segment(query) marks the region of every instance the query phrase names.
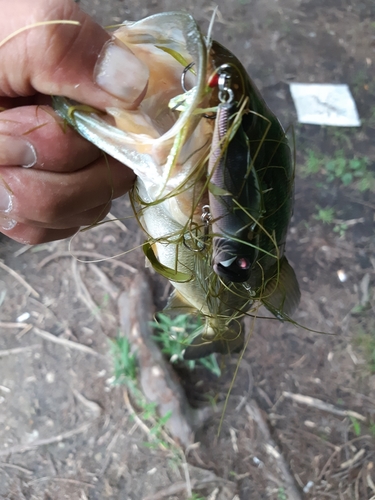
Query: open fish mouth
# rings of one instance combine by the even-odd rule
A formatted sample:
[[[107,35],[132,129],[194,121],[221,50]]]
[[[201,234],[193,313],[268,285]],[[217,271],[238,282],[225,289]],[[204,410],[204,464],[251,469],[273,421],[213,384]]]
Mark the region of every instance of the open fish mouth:
[[[269,109],[238,59],[221,45],[202,35],[194,19],[186,13],[170,12],[155,15],[134,23],[125,23],[113,34],[123,43],[149,68],[147,91],[136,109],[108,108],[104,114],[85,107],[61,97],[54,97],[54,108],[85,138],[107,153],[134,170],[137,180],[131,198],[135,214],[147,236],[144,248],[147,257],[154,269],[170,280],[176,289],[169,303],[171,310],[194,311],[207,319],[200,335],[186,351],[189,358],[204,356],[213,351],[223,352],[238,351],[243,344],[243,334],[239,320],[250,308],[254,300],[261,300],[279,319],[287,319],[299,302],[299,288],[293,271],[283,256],[287,229],[292,214],[294,174],[289,145],[279,121]]]

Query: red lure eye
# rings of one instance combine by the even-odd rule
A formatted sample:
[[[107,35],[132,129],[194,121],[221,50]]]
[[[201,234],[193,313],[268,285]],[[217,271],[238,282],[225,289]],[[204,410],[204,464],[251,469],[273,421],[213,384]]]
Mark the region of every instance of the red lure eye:
[[[249,269],[250,265],[250,262],[245,258],[239,258],[237,261],[238,266],[242,269],[247,270],[245,269]]]
[[[218,85],[219,75],[216,71],[213,75],[211,75],[208,81],[208,86],[212,88],[217,87]]]

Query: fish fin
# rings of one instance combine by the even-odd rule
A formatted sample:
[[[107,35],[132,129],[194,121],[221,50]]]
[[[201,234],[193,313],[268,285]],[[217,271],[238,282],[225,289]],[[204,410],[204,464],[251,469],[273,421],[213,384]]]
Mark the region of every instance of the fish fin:
[[[177,290],[173,290],[171,294],[168,299],[167,304],[163,310],[164,311],[170,311],[174,313],[183,313],[187,314],[196,313],[196,309],[189,304]]]
[[[280,260],[279,274],[272,278],[267,284],[264,291],[265,299],[260,300],[266,308],[279,319],[284,319],[288,320],[298,307],[301,295],[297,278],[293,269],[290,265],[285,256],[283,256]]]
[[[147,258],[150,262],[154,270],[171,281],[174,281],[180,283],[184,283],[192,280],[193,276],[182,272],[175,269],[170,268],[162,264],[158,259],[155,253],[153,246],[155,246],[146,241],[142,247],[143,251]]]
[[[235,338],[229,341],[222,338],[216,340],[210,341],[205,340],[202,335],[198,335],[185,350],[184,355],[184,360],[193,360],[203,358],[215,353],[226,354],[237,353],[242,350],[244,343],[244,335],[239,335]]]

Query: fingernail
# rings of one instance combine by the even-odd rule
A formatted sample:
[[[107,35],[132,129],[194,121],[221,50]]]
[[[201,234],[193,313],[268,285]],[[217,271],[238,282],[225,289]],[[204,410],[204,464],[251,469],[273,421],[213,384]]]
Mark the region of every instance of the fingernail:
[[[130,103],[134,102],[144,93],[148,83],[149,75],[149,71],[146,65],[141,61],[118,39],[113,39],[106,43],[100,55],[94,71],[94,77],[97,84],[104,90],[112,95]]]
[[[8,213],[11,211],[12,207],[12,194],[11,192],[4,184],[0,183],[0,213]]]
[[[35,148],[26,140],[20,137],[0,135],[0,165],[18,165],[29,168],[35,165],[36,161],[36,155]]]
[[[12,194],[10,190],[4,184],[0,183],[0,226],[2,230],[9,230],[14,228],[17,222],[14,220],[7,217],[7,214],[11,213],[13,203],[12,200]]]
[[[2,230],[10,230],[14,228],[16,225],[17,223],[18,222],[12,219],[2,218],[4,217],[0,216],[0,226]]]

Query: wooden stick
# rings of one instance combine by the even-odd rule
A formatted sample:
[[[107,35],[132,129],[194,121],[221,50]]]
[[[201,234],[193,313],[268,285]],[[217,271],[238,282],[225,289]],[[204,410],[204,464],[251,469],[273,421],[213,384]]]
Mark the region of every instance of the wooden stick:
[[[98,357],[102,357],[102,355],[91,348],[82,344],[57,337],[49,332],[42,330],[34,326],[33,332],[37,335],[47,340],[63,346],[93,355]]]
[[[32,345],[23,347],[22,347],[4,350],[0,350],[0,358],[8,356],[14,355],[27,351],[34,349],[40,346],[37,344]]]
[[[246,410],[250,416],[256,423],[263,437],[263,445],[268,455],[273,459],[281,473],[282,477],[282,482],[285,488],[286,497],[290,500],[303,500],[297,488],[293,477],[281,453],[280,453],[276,444],[273,440],[267,425],[263,418],[260,410],[255,400],[251,400],[250,403],[246,405]]]
[[[23,323],[5,322],[0,322],[0,327],[3,328],[9,329],[14,328],[25,328],[31,325],[28,323]]]
[[[95,488],[95,485],[86,482],[68,478],[51,477],[49,476],[47,477],[43,477],[32,480],[27,482],[27,485],[36,484],[34,483],[42,482],[51,481],[68,483],[83,486],[90,488]]]
[[[33,450],[34,448],[46,445],[58,443],[71,437],[77,434],[85,432],[92,424],[94,422],[88,422],[79,427],[52,437],[51,438],[41,439],[28,444],[22,444],[0,450],[0,456],[6,456],[12,454],[19,453],[23,453],[27,451]]]
[[[350,410],[342,410],[329,403],[325,403],[325,402],[319,399],[307,396],[301,394],[297,394],[291,393],[287,391],[283,391],[282,396],[286,398],[291,399],[299,403],[312,407],[340,416],[347,416],[355,418],[364,422],[367,420],[366,417],[354,411]]]
[[[6,271],[20,283],[28,290],[30,294],[37,298],[41,297],[40,296],[38,292],[26,282],[24,278],[21,276],[15,271],[9,267],[0,260],[0,268],[1,268]]]

